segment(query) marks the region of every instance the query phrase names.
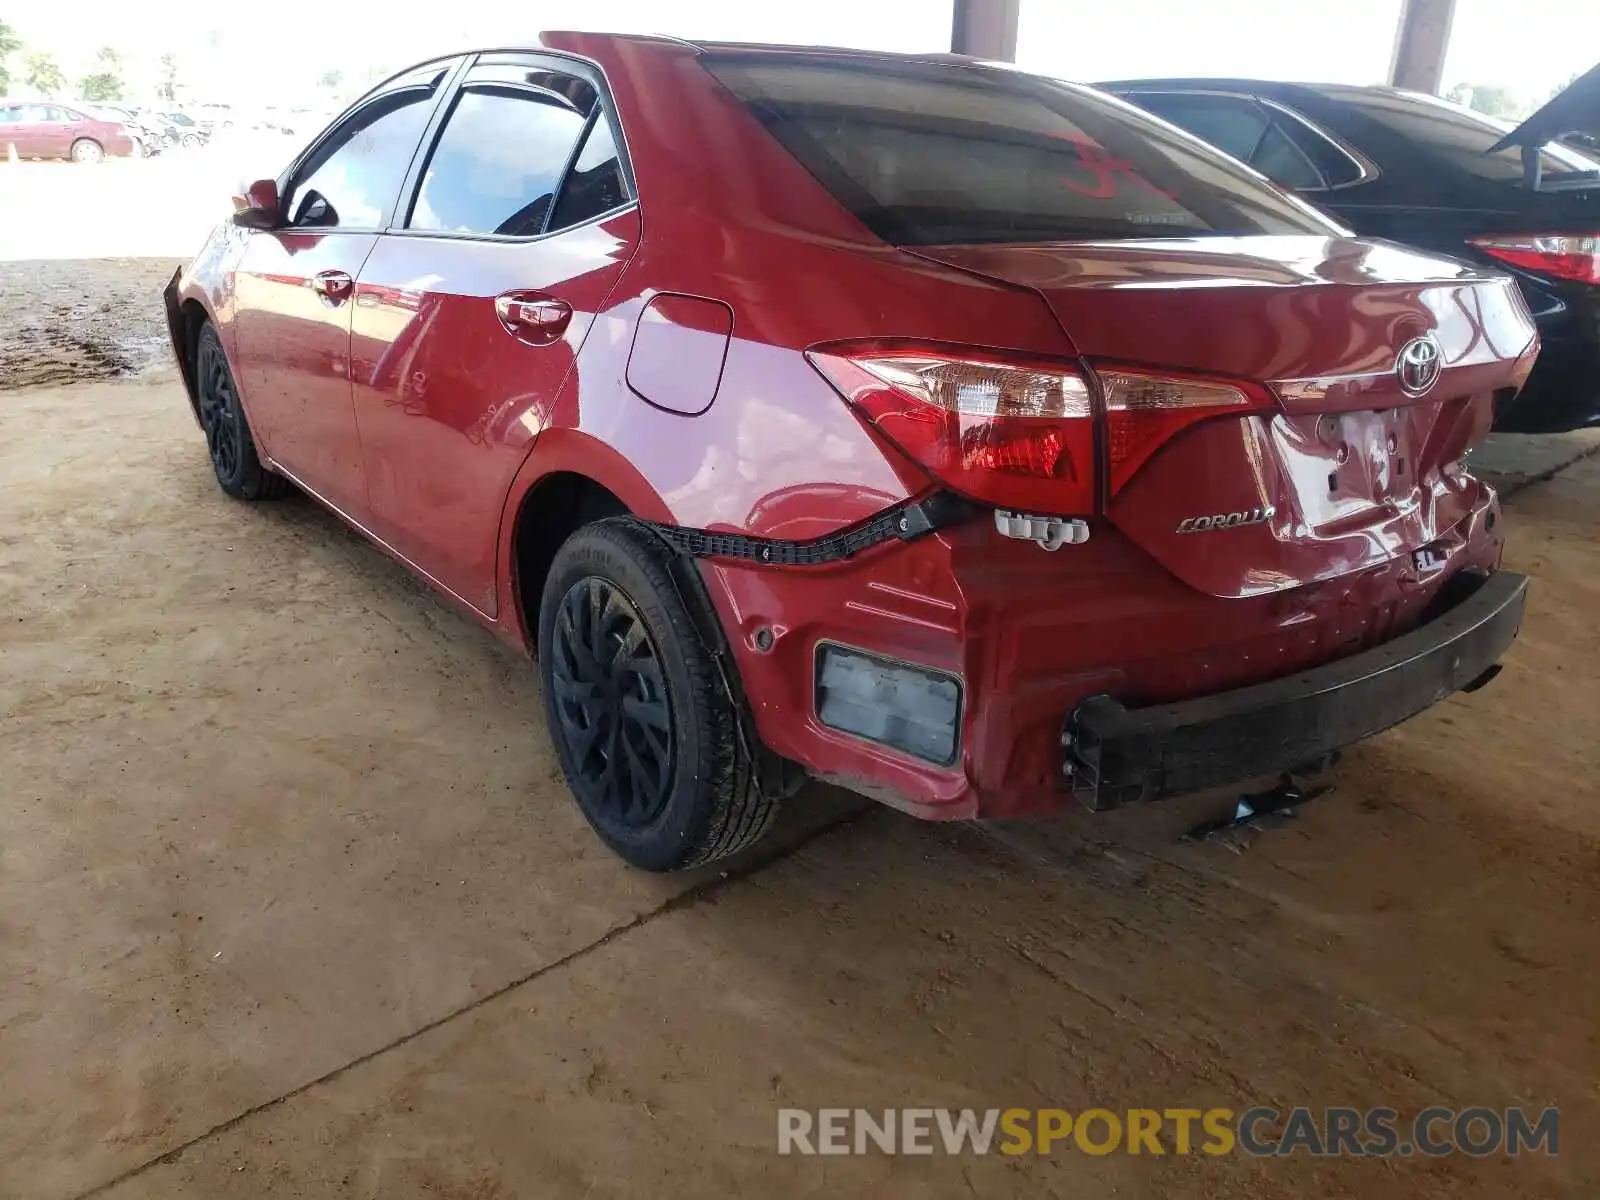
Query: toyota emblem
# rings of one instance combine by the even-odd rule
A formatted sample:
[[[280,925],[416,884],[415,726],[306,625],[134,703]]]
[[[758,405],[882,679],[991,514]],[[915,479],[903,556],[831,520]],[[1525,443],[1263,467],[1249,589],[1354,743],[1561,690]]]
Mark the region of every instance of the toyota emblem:
[[[1430,334],[1409,340],[1400,350],[1396,362],[1395,370],[1401,389],[1410,396],[1421,396],[1430,390],[1437,381],[1442,367],[1442,349],[1436,337]]]

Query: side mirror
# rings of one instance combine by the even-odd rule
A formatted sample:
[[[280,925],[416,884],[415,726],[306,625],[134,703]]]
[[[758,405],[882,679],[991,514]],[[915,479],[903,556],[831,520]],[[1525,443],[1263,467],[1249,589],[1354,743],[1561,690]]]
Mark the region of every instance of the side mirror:
[[[269,229],[278,226],[280,217],[280,201],[276,181],[272,179],[263,179],[251,183],[239,194],[233,196],[234,213],[232,220],[238,226],[255,229]]]

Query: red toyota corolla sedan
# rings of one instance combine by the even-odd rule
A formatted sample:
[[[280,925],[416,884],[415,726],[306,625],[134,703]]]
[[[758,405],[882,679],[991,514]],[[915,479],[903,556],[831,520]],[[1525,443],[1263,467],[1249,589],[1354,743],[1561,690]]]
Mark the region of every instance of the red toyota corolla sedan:
[[[1046,814],[1074,798],[1097,810],[1303,765],[1489,678],[1520,624],[1527,580],[1504,570],[1498,499],[1462,462],[1488,429],[1496,398],[1521,386],[1538,350],[1530,315],[1508,277],[1348,233],[1205,144],[1105,94],[973,61],[552,32],[534,46],[442,58],[397,75],[354,104],[277,179],[258,182],[167,293],[172,339],[222,489],[246,501],[299,485],[538,661],[551,736],[581,810],[613,850],[651,870],[700,864],[750,843],[806,775],[839,783],[926,818]]]

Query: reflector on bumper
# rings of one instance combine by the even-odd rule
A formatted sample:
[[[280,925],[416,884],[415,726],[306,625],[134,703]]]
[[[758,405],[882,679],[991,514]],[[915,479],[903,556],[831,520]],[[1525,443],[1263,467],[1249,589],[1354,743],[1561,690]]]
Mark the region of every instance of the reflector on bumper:
[[[825,726],[887,745],[924,760],[942,765],[952,762],[956,757],[962,684],[954,676],[831,643],[820,643],[817,647],[815,697],[817,715]]]

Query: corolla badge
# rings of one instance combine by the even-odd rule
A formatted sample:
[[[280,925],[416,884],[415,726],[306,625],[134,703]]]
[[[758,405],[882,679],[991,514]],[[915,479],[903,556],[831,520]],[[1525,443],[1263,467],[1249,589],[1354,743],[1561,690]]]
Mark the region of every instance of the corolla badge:
[[[1175,532],[1185,534],[1234,528],[1268,522],[1275,514],[1275,507],[1268,505],[1241,511],[1185,518],[1178,526]]]
[[[1438,380],[1442,365],[1442,349],[1435,335],[1429,334],[1408,341],[1400,350],[1396,362],[1395,370],[1401,389],[1408,395],[1421,396],[1430,390]]]

